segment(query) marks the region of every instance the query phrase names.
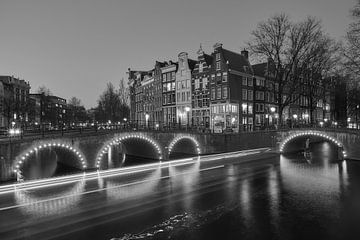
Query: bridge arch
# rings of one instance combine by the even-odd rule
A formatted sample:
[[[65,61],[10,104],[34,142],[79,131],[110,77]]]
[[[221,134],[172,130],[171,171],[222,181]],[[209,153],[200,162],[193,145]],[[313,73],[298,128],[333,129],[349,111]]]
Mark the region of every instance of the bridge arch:
[[[176,137],[169,143],[168,148],[168,153],[169,157],[170,155],[173,150],[175,145],[182,140],[186,139],[191,141],[194,145],[197,153],[199,155],[201,154],[200,143],[194,137],[187,135],[182,135],[177,137]]]
[[[16,159],[14,170],[15,173],[21,173],[21,169],[22,165],[26,162],[28,158],[37,152],[45,149],[56,148],[64,149],[73,153],[81,163],[82,170],[85,170],[87,167],[86,161],[84,156],[80,150],[76,147],[66,143],[58,141],[50,141],[52,142],[42,143],[36,144],[36,145],[27,150],[19,156]]]
[[[308,136],[313,136],[322,138],[331,142],[337,146],[338,148],[342,149],[342,156],[345,157],[347,156],[347,153],[342,142],[331,136],[323,132],[318,131],[306,130],[308,131],[304,131],[296,132],[291,134],[281,141],[279,149],[280,153],[283,153],[287,144],[293,140],[297,138]]]
[[[117,136],[113,138],[105,144],[103,146],[98,152],[96,159],[95,167],[99,170],[101,165],[101,161],[103,157],[109,150],[112,146],[121,144],[122,143],[126,140],[131,139],[139,139],[147,142],[151,145],[152,145],[156,152],[160,161],[163,159],[162,151],[160,145],[153,139],[145,135],[141,134],[131,134],[127,135]]]

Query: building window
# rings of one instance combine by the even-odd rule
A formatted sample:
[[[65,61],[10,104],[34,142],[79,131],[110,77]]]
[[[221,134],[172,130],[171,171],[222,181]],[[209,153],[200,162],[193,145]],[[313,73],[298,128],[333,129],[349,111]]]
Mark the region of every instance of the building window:
[[[195,79],[195,89],[199,89],[200,85],[200,80],[199,79]]]
[[[247,98],[247,90],[246,89],[242,89],[242,98],[243,100],[247,100],[248,96]]]
[[[215,99],[215,88],[211,88],[211,99]]]
[[[227,82],[228,78],[227,73],[223,73],[222,78],[223,83],[224,82]]]
[[[216,62],[216,70],[220,70],[221,67],[220,62]]]
[[[203,89],[207,88],[208,83],[208,79],[209,78],[205,77],[203,79]]]
[[[253,114],[253,104],[248,104],[248,114]]]
[[[221,99],[221,86],[218,86],[217,89],[217,99]]]
[[[223,97],[222,95],[223,99],[227,99],[228,95],[228,88],[224,86],[223,89]]]
[[[253,86],[253,80],[250,76],[248,79],[248,86]]]
[[[260,91],[256,91],[255,98],[255,100],[264,100],[264,92]]]
[[[247,86],[247,77],[242,77],[242,84],[243,86]]]
[[[203,63],[199,63],[199,73],[202,73],[203,71]]]
[[[257,125],[261,125],[261,115],[260,114],[256,114],[255,117],[255,124]]]
[[[248,90],[248,100],[251,101],[253,100],[253,90]]]
[[[220,59],[220,53],[216,53],[216,61],[219,61]]]

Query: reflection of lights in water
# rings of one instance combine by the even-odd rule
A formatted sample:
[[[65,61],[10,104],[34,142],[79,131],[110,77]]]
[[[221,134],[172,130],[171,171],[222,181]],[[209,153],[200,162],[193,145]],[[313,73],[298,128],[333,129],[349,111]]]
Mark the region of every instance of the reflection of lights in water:
[[[251,219],[252,217],[251,210],[250,191],[249,180],[246,178],[241,181],[240,188],[240,205],[239,209],[241,217],[243,218],[243,222],[246,227],[251,227],[252,222]]]
[[[199,176],[200,162],[200,157],[198,157],[197,160],[189,162],[187,165],[183,166],[170,165],[169,170],[169,175],[174,184],[177,184],[182,185],[186,187],[190,187],[191,185],[195,184]]]
[[[338,191],[339,180],[338,182],[339,175],[338,164],[334,163],[324,167],[323,165],[319,164],[315,164],[315,160],[313,165],[305,164],[297,158],[293,159],[284,156],[280,156],[280,169],[282,181],[285,189],[292,192],[296,192],[300,194],[305,196],[309,195],[309,191],[317,196],[321,197],[322,193],[323,198],[333,191]],[[328,189],[325,192],[324,189]]]
[[[170,179],[169,183],[172,190],[179,191],[181,188],[185,193],[189,193],[186,198],[183,198],[182,202],[184,206],[185,211],[191,211],[192,209],[193,199],[194,195],[190,193],[193,189],[194,186],[197,186],[199,180],[200,172],[200,157],[197,157],[195,161],[187,162],[189,163],[184,166],[169,165],[169,175]]]
[[[81,198],[81,195],[84,191],[85,182],[86,181],[82,180],[77,182],[68,190],[61,191],[55,194],[48,196],[36,196],[36,192],[30,192],[26,190],[17,190],[14,192],[15,200],[17,205],[21,206],[20,210],[27,214],[40,217],[41,216],[47,216],[51,215],[64,213],[70,210],[76,206]]]
[[[161,179],[161,169],[159,166],[157,169],[152,171],[150,175],[147,176],[140,179],[140,180],[133,183],[125,184],[120,184],[113,181],[109,180],[106,181],[106,193],[108,197],[119,200],[120,199],[124,199],[136,197],[149,193],[154,191]]]
[[[270,213],[272,218],[272,222],[274,223],[278,223],[279,219],[279,198],[280,196],[279,187],[280,189],[278,175],[275,167],[272,167],[270,171],[269,180],[268,191],[270,202]],[[278,226],[277,224],[274,225]]]

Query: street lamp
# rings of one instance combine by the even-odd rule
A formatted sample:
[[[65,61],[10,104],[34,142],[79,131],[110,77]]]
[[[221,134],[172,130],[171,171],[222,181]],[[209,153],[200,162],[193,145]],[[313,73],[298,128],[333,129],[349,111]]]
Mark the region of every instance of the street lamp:
[[[275,107],[271,107],[270,110],[271,113],[274,113],[276,111]]]
[[[293,114],[293,118],[296,120],[298,117],[298,115],[297,114]]]
[[[147,128],[148,126],[149,115],[147,112],[145,115],[146,125]]]

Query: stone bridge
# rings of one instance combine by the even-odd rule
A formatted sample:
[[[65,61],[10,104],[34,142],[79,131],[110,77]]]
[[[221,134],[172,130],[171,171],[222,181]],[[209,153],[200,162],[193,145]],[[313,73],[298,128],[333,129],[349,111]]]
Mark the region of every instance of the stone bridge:
[[[121,146],[121,151],[131,155],[163,161],[173,158],[175,153],[196,155],[203,154],[203,155],[257,148],[268,147],[283,153],[297,151],[304,148],[304,143],[307,138],[312,142],[327,140],[339,148],[339,158],[360,159],[360,137],[357,131],[353,131],[346,129],[290,129],[292,130],[246,132],[235,134],[219,134],[188,132],[134,131],[110,132],[103,132],[84,134],[78,134],[71,136],[46,138],[40,139],[11,139],[0,142],[0,156],[1,178],[2,181],[10,179],[14,177],[14,172],[20,171],[23,164],[30,159],[32,155],[42,151],[53,150],[64,155],[61,159],[65,159],[63,163],[82,170],[93,170],[100,169],[103,163],[105,154],[111,154],[112,146]]]

